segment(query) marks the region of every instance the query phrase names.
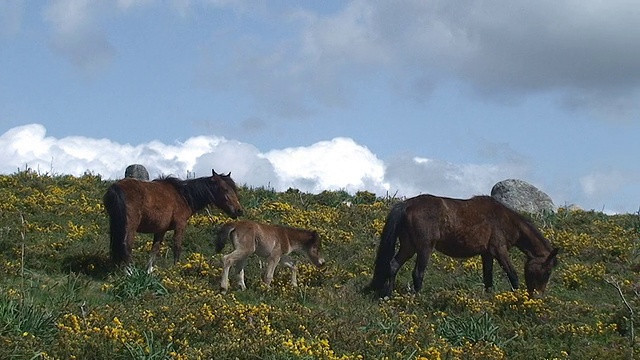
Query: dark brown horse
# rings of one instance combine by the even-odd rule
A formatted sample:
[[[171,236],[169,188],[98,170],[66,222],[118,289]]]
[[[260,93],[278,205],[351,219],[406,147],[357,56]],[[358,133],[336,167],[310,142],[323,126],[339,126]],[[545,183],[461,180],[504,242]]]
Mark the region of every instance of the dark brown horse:
[[[509,249],[514,245],[526,255],[525,272],[525,280],[529,293],[544,292],[552,270],[557,262],[557,252],[537,229],[521,215],[492,198],[487,196],[478,196],[467,200],[438,197],[430,195],[421,195],[394,205],[387,217],[376,256],[373,278],[366,290],[377,292],[382,297],[390,295],[395,285],[395,278],[398,271],[408,259],[417,254],[416,264],[412,274],[414,290],[419,291],[422,287],[424,272],[431,255],[436,250],[451,257],[466,258],[478,255],[482,256],[484,289],[490,290],[493,285],[493,259],[495,258],[507,274],[512,288],[516,290],[519,286],[518,276],[509,258]],[[396,254],[395,245],[399,237],[400,246]]]
[[[223,271],[221,283],[222,292],[226,292],[229,286],[228,276],[230,268],[235,265],[235,269],[238,276],[238,284],[242,290],[246,289],[244,278],[244,268],[250,255],[255,253],[259,256],[267,259],[267,268],[263,280],[267,285],[271,284],[276,266],[280,262],[291,269],[291,282],[293,286],[297,286],[295,262],[287,255],[294,251],[305,253],[316,266],[322,266],[325,260],[320,256],[321,241],[317,232],[308,230],[277,225],[266,224],[243,220],[226,224],[219,230],[215,243],[216,252],[221,252],[227,240],[230,239],[235,250],[223,257]]]
[[[119,265],[128,265],[131,260],[131,250],[136,232],[154,234],[151,256],[148,265],[148,271],[152,271],[155,258],[158,254],[165,233],[170,230],[174,230],[173,243],[174,264],[179,260],[182,249],[182,243],[188,219],[195,213],[212,204],[218,207],[234,219],[244,213],[238,199],[237,186],[229,175],[216,174],[212,169],[212,176],[183,180],[172,177],[161,178],[150,182],[127,178],[120,180],[109,187],[102,199],[110,220],[110,244],[112,260]]]

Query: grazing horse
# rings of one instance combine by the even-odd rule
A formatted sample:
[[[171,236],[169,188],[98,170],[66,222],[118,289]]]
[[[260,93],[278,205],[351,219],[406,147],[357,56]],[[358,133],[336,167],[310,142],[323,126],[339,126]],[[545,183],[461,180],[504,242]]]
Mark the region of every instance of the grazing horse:
[[[394,289],[396,273],[408,259],[417,254],[416,264],[412,274],[414,291],[418,292],[422,287],[423,278],[426,266],[434,249],[448,256],[459,258],[466,258],[479,255],[482,257],[484,287],[489,291],[493,285],[493,259],[495,258],[506,273],[513,289],[517,289],[519,285],[518,277],[509,257],[509,249],[514,245],[526,255],[525,272],[525,279],[528,291],[532,296],[534,292],[544,292],[552,270],[557,262],[558,249],[552,247],[547,239],[528,221],[521,215],[489,196],[477,196],[470,199],[455,199],[425,195],[421,195],[406,200],[393,206],[386,219],[376,257],[373,278],[365,290],[377,292],[380,297],[389,296]],[[395,245],[398,238],[400,243],[399,249],[395,253]]]
[[[227,240],[231,239],[235,251],[223,256],[223,270],[221,284],[222,291],[226,292],[229,285],[229,270],[234,264],[241,290],[247,289],[244,280],[244,268],[250,255],[255,253],[259,256],[267,259],[267,268],[263,280],[267,285],[271,284],[276,266],[280,262],[291,269],[292,273],[291,281],[293,286],[297,286],[296,267],[293,261],[288,255],[293,251],[306,253],[315,266],[321,267],[324,263],[324,259],[320,256],[321,241],[317,232],[308,230],[276,225],[266,224],[243,220],[226,224],[219,230],[215,243],[216,253],[221,252]]]
[[[236,218],[244,213],[238,199],[237,186],[229,175],[216,174],[212,169],[212,176],[185,180],[169,177],[161,178],[150,182],[127,178],[120,180],[109,187],[102,199],[110,220],[110,238],[111,258],[118,265],[131,263],[131,250],[136,232],[154,234],[152,250],[148,265],[148,272],[153,271],[153,263],[158,253],[165,234],[168,230],[173,230],[173,247],[174,263],[178,262],[182,249],[182,243],[188,219],[195,213],[212,204],[216,205],[232,218]]]

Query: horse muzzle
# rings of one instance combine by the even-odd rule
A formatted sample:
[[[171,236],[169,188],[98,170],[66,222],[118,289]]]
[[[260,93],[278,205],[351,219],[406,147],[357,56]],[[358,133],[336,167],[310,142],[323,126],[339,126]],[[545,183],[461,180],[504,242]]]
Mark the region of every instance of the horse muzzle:
[[[244,215],[244,212],[242,208],[237,208],[239,209],[229,209],[228,211],[224,211],[232,218],[235,219],[239,217]]]

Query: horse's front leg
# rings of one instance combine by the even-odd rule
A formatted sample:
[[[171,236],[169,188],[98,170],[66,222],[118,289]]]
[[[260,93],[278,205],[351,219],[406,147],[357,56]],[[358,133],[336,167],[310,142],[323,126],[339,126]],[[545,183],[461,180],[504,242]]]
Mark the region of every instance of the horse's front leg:
[[[147,268],[147,273],[152,273],[153,269],[153,266],[155,259],[158,255],[160,251],[160,248],[164,238],[166,232],[159,232],[161,233],[156,233],[154,234],[153,243],[151,251],[150,257]]]
[[[285,255],[281,258],[280,262],[281,262],[287,267],[291,270],[291,283],[293,287],[297,287],[297,269],[295,264],[289,256]]]
[[[485,253],[481,255],[482,259],[483,271],[483,281],[485,288],[485,292],[491,292],[493,288],[493,257],[490,253]]]
[[[505,246],[499,249],[496,259],[503,269],[507,274],[510,283],[513,291],[519,289],[519,280],[515,269],[510,261],[508,251]]]
[[[275,256],[273,255],[269,257],[267,261],[267,265],[264,280],[263,278],[264,283],[268,286],[270,286],[274,276],[275,269],[280,260],[280,256]]]

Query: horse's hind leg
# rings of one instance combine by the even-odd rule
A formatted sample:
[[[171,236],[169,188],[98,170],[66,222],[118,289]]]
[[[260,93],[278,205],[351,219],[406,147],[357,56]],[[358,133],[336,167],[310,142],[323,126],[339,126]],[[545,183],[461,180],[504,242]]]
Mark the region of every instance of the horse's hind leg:
[[[399,249],[390,264],[390,274],[389,279],[386,285],[385,293],[390,295],[395,287],[395,282],[397,273],[404,263],[414,255],[416,251],[413,245],[407,242],[401,240]]]
[[[127,232],[125,239],[125,249],[126,257],[124,263],[125,267],[125,271],[130,275],[131,274],[133,270],[132,269],[133,264],[132,263],[132,252],[133,244],[136,232],[134,231],[132,232]]]
[[[183,226],[179,226],[177,225],[174,231],[172,248],[174,257],[174,265],[178,263],[180,259],[182,251],[182,243],[184,236],[186,228],[185,229],[186,224]]]
[[[482,254],[483,276],[483,281],[485,288],[485,292],[490,292],[493,287],[493,257],[490,253]]]
[[[425,248],[418,250],[417,253],[416,265],[412,274],[414,289],[415,292],[419,292],[422,289],[424,273],[429,261],[431,255],[433,250],[425,247]]]
[[[247,263],[249,257],[245,257],[235,264],[236,276],[238,280],[238,284],[241,290],[246,290],[245,278],[244,276],[245,274],[244,269]]]
[[[233,265],[234,261],[232,257],[233,253],[232,251],[232,253],[224,256],[223,259],[223,269],[221,279],[221,284],[220,286],[223,293],[227,291],[229,286],[229,270]]]
[[[132,220],[132,221],[128,222],[126,231],[125,240],[125,263],[127,270],[127,272],[131,273],[132,261],[132,253],[133,245],[137,232],[137,222]]]
[[[230,268],[238,263],[238,265],[243,265],[241,270],[238,272],[238,276],[242,276],[242,283],[244,283],[244,272],[243,270],[244,266],[243,262],[245,262],[248,255],[236,249],[231,253],[223,256],[223,269],[221,281],[221,288],[222,292],[226,292],[229,287],[229,274]]]
[[[164,238],[165,234],[165,232],[160,232],[162,233],[156,233],[154,234],[153,243],[150,256],[147,267],[147,273],[151,273],[153,270],[153,265],[157,256],[158,256],[162,242]]]

